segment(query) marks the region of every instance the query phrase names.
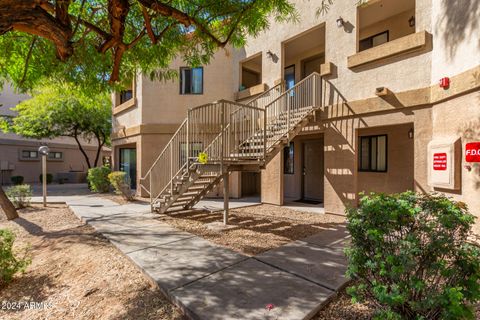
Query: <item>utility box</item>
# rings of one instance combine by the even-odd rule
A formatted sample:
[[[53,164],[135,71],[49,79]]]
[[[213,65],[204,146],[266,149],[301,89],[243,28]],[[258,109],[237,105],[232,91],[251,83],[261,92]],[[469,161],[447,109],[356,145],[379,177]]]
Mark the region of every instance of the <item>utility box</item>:
[[[428,183],[431,187],[444,189],[457,190],[461,189],[461,159],[462,155],[461,150],[461,142],[459,138],[455,137],[456,138],[445,138],[432,140],[428,145]]]

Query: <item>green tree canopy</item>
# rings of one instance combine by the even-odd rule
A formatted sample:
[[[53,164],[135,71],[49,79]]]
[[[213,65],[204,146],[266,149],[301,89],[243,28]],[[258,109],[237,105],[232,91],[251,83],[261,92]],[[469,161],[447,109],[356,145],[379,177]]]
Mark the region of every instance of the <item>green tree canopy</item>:
[[[87,94],[83,91],[70,85],[61,84],[46,86],[32,92],[33,97],[22,102],[13,109],[18,115],[10,119],[2,119],[0,128],[4,131],[15,133],[25,137],[39,139],[43,138],[70,137],[75,139],[81,152],[84,156],[88,168],[93,167],[84,147],[85,141],[95,141],[97,145],[97,151],[93,166],[97,166],[103,145],[109,144],[109,139],[111,127],[111,102],[108,94]]]
[[[134,72],[139,70],[156,79],[171,75],[167,67],[173,58],[179,55],[192,65],[206,64],[216,50],[230,44],[237,46],[243,45],[247,36],[254,36],[268,28],[272,17],[277,21],[296,19],[294,7],[286,0],[145,0],[0,0],[0,82],[7,80],[13,82],[17,88],[33,88],[44,76],[98,89],[108,83],[129,80]]]

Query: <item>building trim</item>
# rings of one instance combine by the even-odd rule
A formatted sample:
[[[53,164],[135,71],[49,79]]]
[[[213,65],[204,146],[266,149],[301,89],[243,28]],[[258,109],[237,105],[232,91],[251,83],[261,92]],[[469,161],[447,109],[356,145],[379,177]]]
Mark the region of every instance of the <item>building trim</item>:
[[[111,136],[112,141],[128,137],[144,134],[174,134],[178,128],[179,124],[141,124],[143,125],[132,126],[132,127],[120,129],[112,133]]]
[[[351,101],[345,101],[340,104],[330,105],[321,111],[322,115],[322,120],[352,117],[373,113],[398,111],[402,109],[418,107],[431,107],[431,106],[470,92],[480,90],[480,65],[474,68],[466,71],[455,76],[451,77],[450,87],[446,90],[441,88],[437,84],[422,88],[404,91],[398,93],[390,91],[388,95],[379,97],[375,97]],[[328,90],[335,90],[332,84]],[[376,88],[372,88],[373,93]],[[342,110],[335,110],[337,108]]]
[[[42,141],[43,140],[35,141],[10,139],[6,139],[0,138],[0,145],[20,147],[38,147],[42,145],[47,145],[51,148],[55,148],[70,149],[78,150],[78,146],[71,144],[65,144],[52,142]],[[85,150],[92,150],[97,151],[97,146],[82,145]],[[108,152],[110,150],[103,148],[103,152],[104,151]]]
[[[235,100],[242,100],[262,93],[268,90],[268,86],[266,83],[262,83],[238,92],[235,95]]]
[[[130,99],[123,103],[115,107],[114,108],[112,112],[114,114],[112,115],[116,115],[132,108],[136,106],[137,104],[137,100],[135,96],[134,98]]]

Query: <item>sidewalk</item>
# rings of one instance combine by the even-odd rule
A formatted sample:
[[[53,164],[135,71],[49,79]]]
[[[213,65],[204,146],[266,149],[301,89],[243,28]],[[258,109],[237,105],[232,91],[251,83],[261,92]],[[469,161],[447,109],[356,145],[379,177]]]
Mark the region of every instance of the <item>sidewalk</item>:
[[[248,257],[189,233],[178,230],[156,219],[159,215],[150,213],[149,205],[136,203],[120,205],[110,200],[90,195],[56,196],[48,199],[52,201],[64,201],[80,219],[89,224],[111,241],[115,246],[132,260],[161,290],[168,297],[192,319],[307,319],[314,315],[325,301],[346,283],[344,276],[346,262],[342,249],[347,236],[345,228],[326,231],[300,241],[296,241],[253,257]],[[265,308],[269,304],[275,306],[270,311]]]

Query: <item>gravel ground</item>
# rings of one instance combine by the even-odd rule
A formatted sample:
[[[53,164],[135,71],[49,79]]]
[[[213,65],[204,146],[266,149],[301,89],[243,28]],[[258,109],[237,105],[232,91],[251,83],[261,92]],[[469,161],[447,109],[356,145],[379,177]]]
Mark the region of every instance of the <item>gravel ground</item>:
[[[372,319],[375,309],[371,303],[359,303],[353,304],[351,301],[351,297],[343,290],[326,305],[322,309],[318,314],[311,319],[314,320],[331,320],[335,319],[350,320],[365,320]]]
[[[345,218],[341,216],[328,214],[320,214],[301,212],[277,206],[263,204],[230,210],[229,229],[225,230],[219,230],[210,225],[222,221],[222,213],[212,213],[205,211],[191,211],[163,216],[162,220],[175,227],[203,237],[218,244],[247,255],[255,255],[295,240],[301,239],[345,222]]]
[[[70,210],[63,205],[50,205],[46,210],[40,206],[34,206],[20,211],[20,218],[13,221],[0,220],[0,228],[9,228],[17,234],[16,248],[22,248],[29,245],[32,262],[25,274],[18,274],[11,283],[0,289],[0,301],[21,302],[31,301],[48,303],[52,306],[43,310],[31,309],[17,311],[7,310],[0,310],[0,319],[166,319],[170,320],[182,318],[178,310],[156,289],[150,284],[139,270],[122,254],[92,228],[78,220]]]

